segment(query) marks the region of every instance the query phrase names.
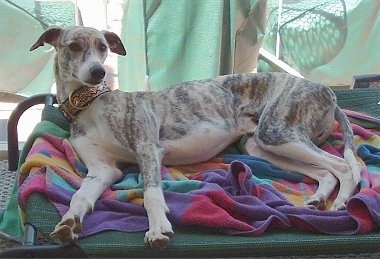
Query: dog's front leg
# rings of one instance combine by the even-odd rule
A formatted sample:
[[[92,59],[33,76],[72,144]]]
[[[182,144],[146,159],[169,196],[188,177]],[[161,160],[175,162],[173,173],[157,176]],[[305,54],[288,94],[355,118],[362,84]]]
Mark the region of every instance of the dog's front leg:
[[[162,149],[159,145],[151,144],[139,144],[136,149],[138,164],[143,177],[144,191],[144,206],[147,212],[149,224],[149,229],[145,236],[144,241],[152,247],[161,249],[167,247],[173,234],[171,223],[168,220],[166,214],[170,211],[166,205],[163,193],[161,181],[161,171]]]
[[[85,215],[93,210],[94,204],[101,195],[108,187],[119,179],[120,179],[123,174],[120,170],[116,168],[116,162],[112,159],[107,157],[101,149],[96,148],[96,145],[82,145],[78,144],[76,150],[88,168],[88,173],[77,192],[72,197],[69,209],[64,215],[61,220],[56,226],[51,235],[63,242],[70,242],[77,239],[82,227],[82,222]],[[82,143],[79,140],[78,143]]]

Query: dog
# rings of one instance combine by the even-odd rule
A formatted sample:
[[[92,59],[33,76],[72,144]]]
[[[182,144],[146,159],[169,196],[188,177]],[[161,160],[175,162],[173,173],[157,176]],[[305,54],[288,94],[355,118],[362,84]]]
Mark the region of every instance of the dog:
[[[335,95],[329,87],[284,73],[252,73],[225,75],[210,79],[192,81],[179,84],[162,91],[150,92],[124,92],[117,90],[111,91],[104,81],[105,72],[103,64],[109,51],[126,56],[126,51],[119,37],[114,33],[81,26],[64,28],[53,27],[46,30],[31,48],[31,51],[47,43],[56,49],[54,68],[59,108],[71,122],[71,144],[88,169],[88,173],[78,191],[73,195],[69,209],[51,234],[63,242],[69,242],[77,239],[86,213],[91,212],[98,197],[112,184],[124,176],[119,166],[123,163],[137,163],[142,174],[144,189],[144,205],[149,219],[149,228],[143,240],[153,248],[164,248],[168,246],[174,233],[166,215],[169,211],[163,196],[160,171],[162,165],[183,165],[207,161],[245,134],[249,137],[250,154],[262,157],[286,170],[302,173],[318,181],[319,188],[307,201],[306,206],[325,208],[325,202],[339,181],[340,189],[330,210],[344,209],[347,199],[353,194],[360,179],[360,170],[354,156],[353,132],[347,118],[337,104]],[[344,136],[344,159],[320,150],[317,146],[325,140],[331,132],[334,118],[340,123]]]

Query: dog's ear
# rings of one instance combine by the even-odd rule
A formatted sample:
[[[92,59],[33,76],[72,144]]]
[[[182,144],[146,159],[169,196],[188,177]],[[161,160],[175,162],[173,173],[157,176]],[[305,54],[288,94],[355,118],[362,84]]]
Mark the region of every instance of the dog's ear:
[[[39,37],[39,38],[36,43],[35,43],[31,46],[30,51],[32,51],[39,47],[44,45],[44,43],[47,43],[53,46],[56,44],[57,40],[61,34],[62,30],[61,28],[57,27],[53,27],[48,29]]]
[[[124,56],[126,55],[126,51],[122,42],[118,35],[112,32],[108,31],[102,31],[103,34],[109,46],[111,52]]]

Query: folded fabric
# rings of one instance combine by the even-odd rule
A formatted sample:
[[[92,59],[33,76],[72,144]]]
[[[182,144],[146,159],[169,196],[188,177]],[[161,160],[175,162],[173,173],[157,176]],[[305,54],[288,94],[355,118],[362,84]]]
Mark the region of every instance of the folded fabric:
[[[375,122],[367,119],[363,116],[352,124],[355,135],[355,142],[358,146],[358,160],[363,164],[362,177],[356,193],[348,202],[346,210],[336,211],[320,211],[301,206],[305,201],[317,188],[317,182],[297,173],[285,171],[262,159],[242,154],[223,154],[207,162],[186,166],[163,167],[161,172],[165,199],[170,210],[168,218],[175,227],[194,226],[211,228],[230,235],[261,235],[269,229],[281,229],[296,228],[307,231],[331,234],[363,234],[380,228],[380,135],[378,130],[380,125],[367,129],[362,126]],[[79,188],[87,170],[75,154],[65,134],[55,135],[44,133],[37,126],[34,142],[20,170],[20,182],[18,201],[21,209],[25,210],[28,197],[35,192],[44,193],[62,215],[67,211],[73,193]],[[84,218],[82,236],[86,236],[107,230],[116,230],[128,232],[143,231],[148,230],[148,220],[143,204],[143,196],[142,179],[137,166],[129,166],[124,169],[124,177],[104,192],[96,203],[93,212]],[[320,147],[328,152],[340,156],[343,151],[342,136],[336,123],[332,136]],[[326,206],[330,206],[337,192],[335,192],[329,198]],[[52,129],[56,125],[50,124],[47,128],[45,121],[41,127]]]

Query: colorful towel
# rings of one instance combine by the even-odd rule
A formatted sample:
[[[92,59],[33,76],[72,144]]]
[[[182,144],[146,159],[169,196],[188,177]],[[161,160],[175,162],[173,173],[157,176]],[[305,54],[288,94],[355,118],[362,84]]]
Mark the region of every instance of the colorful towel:
[[[374,119],[355,113],[352,124],[355,135],[355,141],[358,146],[358,160],[363,163],[362,177],[357,192],[348,202],[346,210],[332,212],[315,210],[301,206],[303,202],[316,190],[317,184],[314,180],[299,174],[282,170],[262,159],[242,154],[224,154],[204,163],[187,166],[163,167],[162,172],[164,195],[170,211],[168,218],[175,227],[196,226],[211,228],[230,235],[261,235],[269,229],[279,229],[296,228],[307,231],[331,234],[362,234],[379,229],[380,223],[380,124]],[[49,128],[49,134],[37,129],[40,134],[34,134],[33,144],[21,168],[19,195],[18,200],[21,209],[25,210],[28,197],[35,192],[44,193],[62,215],[67,211],[73,193],[78,189],[87,170],[77,157],[64,133],[54,135],[54,124],[45,121],[40,124],[40,128]],[[94,212],[84,218],[82,236],[86,236],[107,230],[118,230],[128,232],[148,230],[148,222],[143,203],[142,179],[136,166],[130,166],[124,170],[124,178],[105,191],[95,205]],[[321,147],[328,152],[342,156],[342,137],[337,123],[332,135]],[[336,190],[328,200],[328,207],[336,195]]]

